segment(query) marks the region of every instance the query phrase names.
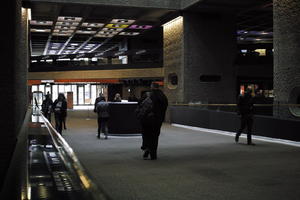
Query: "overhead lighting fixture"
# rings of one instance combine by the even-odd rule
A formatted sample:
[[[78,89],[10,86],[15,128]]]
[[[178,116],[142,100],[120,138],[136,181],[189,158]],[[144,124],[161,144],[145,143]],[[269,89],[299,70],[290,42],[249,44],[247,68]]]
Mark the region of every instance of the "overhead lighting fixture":
[[[148,25],[132,25],[128,28],[131,29],[142,29],[145,30],[150,29],[154,26]]]
[[[108,24],[104,27],[106,28],[119,29],[119,28],[123,29],[128,27],[130,25],[122,24]]]
[[[31,32],[40,32],[47,33],[51,32],[51,29],[30,29]]]
[[[27,18],[29,21],[33,19],[32,18],[31,8],[27,8]]]
[[[138,32],[122,32],[118,35],[129,36],[135,36],[141,34]]]
[[[135,20],[125,19],[114,19],[110,22],[113,24],[120,24],[129,25],[135,22]]]
[[[98,34],[105,34],[103,35],[110,34],[115,35],[119,33],[120,32],[114,31],[99,31]]]
[[[91,27],[94,28],[92,27],[98,28],[102,27],[106,24],[100,23],[90,23],[84,22],[84,24],[83,22],[81,26],[84,27]]]
[[[56,26],[77,26],[80,24],[77,22],[58,22],[60,21],[56,22]]]
[[[123,28],[103,28],[102,31],[113,31],[120,32],[124,30]]]
[[[52,26],[53,25],[53,21],[43,21],[31,20],[30,23],[30,25],[34,25],[45,26]]]
[[[56,29],[52,31],[54,32],[52,33],[60,33],[71,34],[75,31],[73,30],[64,30],[60,29]]]
[[[82,17],[77,17],[63,16],[59,16],[57,19],[57,21],[62,22],[80,22],[82,19]]]
[[[108,34],[98,34],[94,36],[97,37],[106,38],[110,38],[116,35]]]
[[[70,36],[72,34],[68,33],[54,33],[51,35],[56,36]]]
[[[55,26],[55,29],[70,30],[75,30],[76,28],[76,26]]]
[[[97,32],[95,31],[87,31],[81,30],[77,30],[76,33],[79,34],[94,34]]]

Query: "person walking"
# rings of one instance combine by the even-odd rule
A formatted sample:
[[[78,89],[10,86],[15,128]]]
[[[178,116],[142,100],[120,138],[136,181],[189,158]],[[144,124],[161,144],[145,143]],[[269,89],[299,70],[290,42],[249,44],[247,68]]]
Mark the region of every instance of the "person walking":
[[[109,103],[107,102],[106,101],[105,97],[101,96],[98,103],[96,105],[96,111],[98,115],[98,121],[97,119],[98,125],[98,129],[97,138],[101,139],[100,138],[101,130],[104,133],[105,137],[105,139],[108,139],[108,122],[110,114],[109,113]]]
[[[240,118],[241,122],[240,127],[237,132],[235,138],[235,140],[236,144],[239,140],[239,138],[243,130],[247,127],[247,144],[250,145],[254,145],[256,144],[252,143],[252,135],[251,135],[253,123],[253,112],[254,108],[253,103],[253,98],[251,94],[251,89],[249,88],[247,88],[244,94],[244,95],[239,96],[237,106],[237,114],[241,116]]]
[[[51,98],[50,99],[50,94],[46,94],[48,95],[45,95],[45,98],[42,103],[42,111],[44,115],[48,120],[51,124],[51,120],[52,106],[53,102]]]
[[[144,100],[142,104],[147,107],[151,107],[150,111],[148,111],[146,116],[145,117],[144,122],[145,120],[144,129],[144,136],[145,150],[143,156],[144,159],[147,159],[150,153],[150,157],[152,161],[157,159],[157,153],[158,143],[160,132],[161,127],[164,120],[166,111],[168,104],[168,100],[164,93],[159,89],[159,85],[156,83],[152,83],[150,92],[149,97]]]
[[[116,93],[114,98],[113,101],[114,102],[121,102],[122,100],[121,95],[118,93]]]
[[[54,101],[53,105],[53,109],[55,118],[55,127],[57,131],[61,134],[62,134],[63,119],[66,115],[67,109],[67,103],[65,99],[65,97],[63,93],[61,93],[57,96],[59,97]]]

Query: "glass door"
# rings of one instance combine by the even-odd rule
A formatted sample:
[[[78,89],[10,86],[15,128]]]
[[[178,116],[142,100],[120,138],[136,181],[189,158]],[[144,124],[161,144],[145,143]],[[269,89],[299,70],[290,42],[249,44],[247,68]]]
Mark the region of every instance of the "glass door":
[[[86,102],[84,102],[85,95],[84,90],[84,86],[82,85],[78,85],[77,90],[78,88],[78,105],[82,105]]]

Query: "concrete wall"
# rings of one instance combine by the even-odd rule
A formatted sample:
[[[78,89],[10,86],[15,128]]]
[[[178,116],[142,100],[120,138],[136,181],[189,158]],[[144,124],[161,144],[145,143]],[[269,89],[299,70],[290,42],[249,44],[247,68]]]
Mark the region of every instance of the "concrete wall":
[[[0,189],[3,180],[13,152],[15,147],[17,135],[18,134],[26,113],[27,97],[27,84],[28,48],[28,39],[26,33],[27,20],[26,12],[22,14],[21,5],[21,0],[4,1],[1,8],[8,12],[1,12],[1,17],[6,20],[7,24],[5,27],[5,31],[1,31],[0,35],[1,43],[1,52],[6,52],[1,54],[2,66],[0,69],[0,94],[3,96],[0,99],[0,103],[2,107],[1,111],[2,115],[0,122],[1,131],[0,150]]]
[[[235,18],[233,15],[217,14],[201,14],[185,13],[184,16],[184,96],[185,102],[196,102],[200,101],[203,103],[231,103],[236,101],[235,90],[236,70],[233,64],[236,54],[236,37]],[[221,81],[217,82],[200,82],[200,75],[216,75],[221,76]]]
[[[24,1],[31,2],[45,2],[64,3],[78,3],[83,4],[102,5],[106,5],[121,6],[140,7],[158,8],[175,9],[180,9],[181,7],[181,0],[26,0]]]
[[[300,88],[300,44],[299,46],[300,36],[299,32],[300,26],[300,0],[274,0],[274,59],[274,95],[275,93],[274,103],[278,104],[295,103],[297,102],[290,102],[289,98],[293,95],[297,95],[300,96],[300,92],[297,94],[292,94],[292,90],[296,87]],[[274,115],[278,117],[287,118],[295,118],[291,114],[288,107],[279,107],[274,109]]]

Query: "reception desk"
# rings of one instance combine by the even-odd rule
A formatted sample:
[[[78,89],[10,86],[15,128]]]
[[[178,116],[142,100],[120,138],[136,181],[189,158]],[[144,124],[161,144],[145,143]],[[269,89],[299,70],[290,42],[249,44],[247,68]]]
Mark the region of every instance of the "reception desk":
[[[137,102],[110,102],[109,108],[110,112],[110,118],[108,122],[108,133],[111,134],[140,134],[141,132],[141,127],[140,123],[136,117],[135,114],[135,110],[137,107]]]

